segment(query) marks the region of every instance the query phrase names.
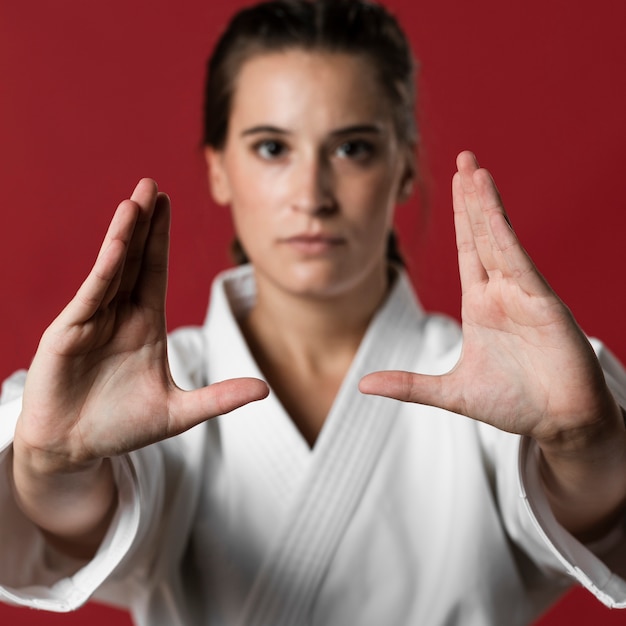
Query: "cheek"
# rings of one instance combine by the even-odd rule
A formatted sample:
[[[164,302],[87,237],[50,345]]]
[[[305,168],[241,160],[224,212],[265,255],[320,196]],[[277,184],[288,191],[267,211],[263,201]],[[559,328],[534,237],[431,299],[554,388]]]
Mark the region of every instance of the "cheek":
[[[272,213],[271,208],[276,202],[276,187],[264,172],[245,169],[231,171],[231,213],[236,230],[239,236],[258,231],[260,236],[263,227],[268,225]]]
[[[386,238],[387,230],[392,226],[394,210],[397,198],[397,185],[395,179],[390,176],[388,171],[373,172],[368,178],[355,182],[355,184],[346,187],[342,204],[345,208],[346,214],[350,214],[353,220],[359,222],[364,230],[372,230],[372,237],[377,230],[382,231]]]
[[[264,234],[267,229],[267,224],[268,220],[263,218],[263,212],[259,210],[259,207],[253,205],[249,202],[241,202],[231,204],[231,215],[235,231],[238,238],[248,253],[253,253],[254,250],[262,246],[266,238]]]

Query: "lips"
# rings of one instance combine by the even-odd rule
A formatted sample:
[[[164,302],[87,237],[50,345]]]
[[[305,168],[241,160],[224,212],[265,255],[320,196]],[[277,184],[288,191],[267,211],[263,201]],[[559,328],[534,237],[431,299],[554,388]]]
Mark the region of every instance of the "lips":
[[[282,239],[281,242],[304,254],[313,255],[326,253],[337,249],[345,244],[345,239],[338,236],[327,234],[300,234]]]

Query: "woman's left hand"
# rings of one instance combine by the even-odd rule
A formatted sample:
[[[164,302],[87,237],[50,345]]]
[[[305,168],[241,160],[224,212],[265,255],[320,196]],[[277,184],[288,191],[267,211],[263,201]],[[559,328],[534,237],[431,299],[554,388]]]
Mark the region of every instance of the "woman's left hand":
[[[577,473],[588,472],[588,465],[608,455],[613,466],[623,471],[626,463],[626,445],[622,412],[609,390],[594,351],[570,312],[538,271],[511,228],[497,189],[489,173],[479,167],[473,154],[465,151],[457,159],[458,170],[453,179],[453,203],[462,293],[462,317],[463,345],[460,359],[451,371],[441,376],[429,376],[406,372],[377,372],[364,377],[360,384],[361,391],[439,407],[488,423],[500,429],[534,438],[539,444],[550,466],[550,475],[564,471],[575,487]],[[572,471],[571,462],[579,464],[581,472]],[[620,496],[626,489],[622,481]]]
[[[512,230],[493,180],[487,171],[479,168],[473,154],[464,151],[457,159],[458,170],[453,179],[453,203],[462,293],[463,347],[461,357],[453,370],[443,376],[428,376],[405,372],[378,372],[364,377],[360,386],[362,391],[435,406],[468,416],[505,430],[548,442],[565,434],[593,426],[618,410],[608,390],[594,351],[568,309],[539,273]]]

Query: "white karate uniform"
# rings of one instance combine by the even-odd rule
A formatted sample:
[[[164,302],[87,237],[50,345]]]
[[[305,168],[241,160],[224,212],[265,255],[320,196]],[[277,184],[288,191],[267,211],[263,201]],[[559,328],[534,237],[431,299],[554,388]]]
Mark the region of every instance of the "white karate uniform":
[[[313,449],[310,449],[274,395],[199,426],[178,437],[113,460],[121,500],[115,518],[98,554],[89,563],[75,563],[54,554],[14,504],[7,472],[0,473],[0,600],[58,611],[72,610],[93,596],[130,608],[139,625],[329,626],[368,625],[478,626],[527,624],[575,578],[609,606],[626,607],[626,560],[620,528],[593,551],[577,542],[554,520],[538,479],[535,446],[527,440],[438,409],[359,394],[357,384],[363,374],[380,369],[400,369],[441,374],[456,364],[462,340],[457,322],[423,313],[405,276],[401,275],[367,332]],[[249,267],[229,271],[216,280],[205,326],[181,329],[171,336],[169,357],[175,380],[185,389],[231,377],[262,376],[247,347],[236,320],[254,301],[254,281]],[[20,382],[16,378],[5,385],[6,402],[0,410],[0,462],[10,468],[10,443],[20,405]],[[599,351],[608,380],[621,405],[626,407],[626,375],[608,353]]]

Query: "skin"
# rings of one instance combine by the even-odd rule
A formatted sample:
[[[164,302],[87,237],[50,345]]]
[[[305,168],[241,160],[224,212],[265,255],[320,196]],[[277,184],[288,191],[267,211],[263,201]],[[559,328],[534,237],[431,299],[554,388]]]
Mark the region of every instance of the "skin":
[[[408,183],[407,150],[393,133],[389,108],[362,58],[289,51],[279,55],[263,55],[246,62],[239,77],[225,149],[207,152],[215,199],[231,205],[237,232],[253,262],[258,283],[258,302],[241,325],[265,375],[305,438],[313,444],[368,323],[389,289],[383,246],[396,204]],[[173,384],[167,361],[165,317],[170,201],[146,178],[116,212],[93,269],[73,299],[44,334],[29,372],[14,442],[13,473],[17,502],[56,546],[73,555],[87,557],[98,547],[112,515],[116,496],[108,458],[154,443],[267,394],[265,382],[240,378],[185,393]],[[463,353],[456,367],[445,376],[429,377],[407,372],[377,372],[361,380],[360,391],[442,407],[537,440],[546,490],[558,520],[581,538],[593,538],[604,532],[623,512],[626,495],[626,436],[622,413],[608,390],[595,355],[573,317],[532,264],[509,225],[493,180],[469,152],[459,155],[452,187],[462,290]],[[364,139],[376,147],[365,159]]]
[[[371,63],[358,56],[292,50],[257,56],[247,61],[240,70],[224,150],[207,149],[213,195],[220,203],[230,206],[238,236],[254,267],[257,285],[257,303],[242,324],[246,337],[265,376],[309,444],[313,445],[370,319],[386,295],[388,287],[386,244],[396,205],[411,177],[409,149],[397,140],[390,104],[383,96]]]
[[[230,206],[239,238],[252,261],[263,297],[270,288],[303,299],[346,300],[363,287],[374,288],[378,299],[386,289],[387,275],[384,253],[400,186],[408,167],[406,149],[397,141],[388,101],[380,95],[380,87],[370,64],[360,57],[293,50],[285,53],[260,55],[246,62],[240,72],[231,112],[225,148],[221,151],[207,150],[214,196],[220,203]],[[292,244],[290,239],[299,235],[320,236],[333,240],[324,250],[307,250]]]
[[[100,543],[114,509],[116,494],[108,459],[180,433],[198,423],[268,395],[266,383],[253,379],[230,380],[185,393],[172,382],[167,360],[165,315],[170,209],[168,196],[158,193],[154,181],[142,179],[129,199],[119,204],[92,271],[69,304],[44,333],[26,379],[22,411],[17,424],[13,446],[13,474],[16,498],[26,515],[46,533],[53,544],[75,557],[89,557]]]
[[[514,433],[534,438],[541,450],[541,471],[552,508],[561,524],[584,541],[600,537],[623,515],[626,498],[626,432],[623,413],[608,389],[599,363],[586,337],[569,311],[538,271],[516,237],[489,172],[480,168],[473,154],[466,152],[459,154],[452,189],[457,246],[462,292],[463,349],[460,359],[451,372],[442,376],[425,376],[407,372],[373,373],[360,382],[361,391],[444,408]]]

